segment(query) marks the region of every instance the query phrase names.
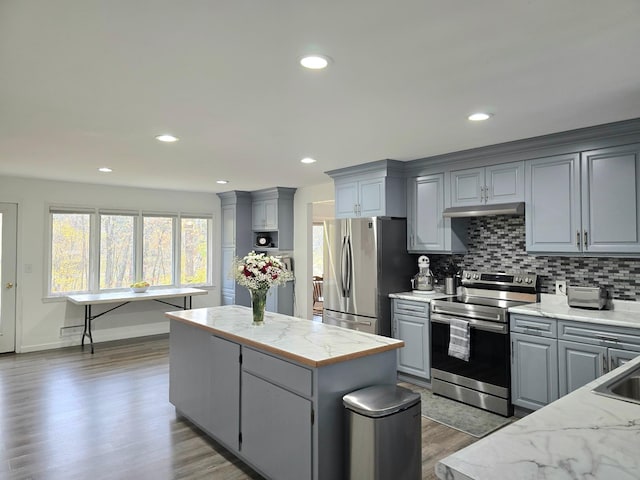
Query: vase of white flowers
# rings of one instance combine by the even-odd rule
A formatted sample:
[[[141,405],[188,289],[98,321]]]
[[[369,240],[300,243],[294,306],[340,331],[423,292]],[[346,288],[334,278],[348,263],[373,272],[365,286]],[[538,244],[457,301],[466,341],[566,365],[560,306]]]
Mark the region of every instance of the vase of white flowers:
[[[233,277],[238,284],[247,288],[250,292],[252,300],[253,316],[253,325],[262,325],[264,320],[264,313],[267,293],[270,287],[284,284],[286,282],[293,279],[292,273],[286,269],[283,262],[277,257],[251,251],[249,254],[242,258],[235,257],[233,268]]]

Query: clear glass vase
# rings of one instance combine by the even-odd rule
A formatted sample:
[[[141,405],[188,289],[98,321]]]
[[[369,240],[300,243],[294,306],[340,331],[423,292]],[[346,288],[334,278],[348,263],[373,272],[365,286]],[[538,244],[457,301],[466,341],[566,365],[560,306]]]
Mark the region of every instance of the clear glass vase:
[[[264,321],[264,315],[266,303],[266,300],[268,289],[258,289],[256,290],[251,290],[251,295],[253,315],[253,325],[263,325]]]

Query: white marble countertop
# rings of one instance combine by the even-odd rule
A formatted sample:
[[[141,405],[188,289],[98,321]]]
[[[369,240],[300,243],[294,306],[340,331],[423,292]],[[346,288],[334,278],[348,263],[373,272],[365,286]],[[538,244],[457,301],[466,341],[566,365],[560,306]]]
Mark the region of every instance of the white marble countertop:
[[[615,326],[636,328],[640,328],[640,302],[613,300],[613,310],[593,310],[569,307],[566,297],[561,295],[554,295],[542,294],[540,303],[535,303],[509,308],[510,313],[538,316]]]
[[[640,480],[640,405],[593,394],[591,390],[612,377],[640,365],[640,356],[628,363],[516,422],[443,459],[436,466],[436,475],[443,480],[464,480],[527,479],[562,480],[586,479],[593,480]]]
[[[388,295],[389,298],[393,298],[414,301],[429,303],[434,299],[447,298],[453,295],[447,295],[442,292],[434,291],[431,293],[414,293],[413,291],[405,292],[393,293]]]
[[[231,305],[170,312],[164,314],[170,318],[194,326],[245,345],[253,346],[312,367],[320,367],[403,347],[403,341],[289,316],[270,312],[264,313],[264,326],[252,326],[252,309],[242,306]]]

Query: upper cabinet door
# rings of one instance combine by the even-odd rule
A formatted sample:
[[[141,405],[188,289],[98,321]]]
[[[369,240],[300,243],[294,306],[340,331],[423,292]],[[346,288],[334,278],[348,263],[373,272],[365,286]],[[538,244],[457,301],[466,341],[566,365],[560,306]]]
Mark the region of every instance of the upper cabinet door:
[[[543,158],[527,161],[525,166],[526,184],[525,192],[526,206],[525,218],[526,230],[526,245],[527,251],[543,252],[581,252],[580,193],[579,154],[569,154]]]
[[[514,162],[486,167],[461,170],[451,172],[451,206],[454,207],[487,204],[494,204],[524,201],[524,162]]]
[[[408,243],[408,251],[442,251],[446,250],[445,239],[445,220],[442,215],[444,207],[444,174],[437,174],[411,179],[409,186],[409,194]]]
[[[222,224],[222,247],[231,247],[235,246],[235,237],[236,209],[235,205],[223,206],[221,210]]]
[[[451,172],[451,206],[454,207],[472,205],[479,205],[484,203],[485,181],[485,168],[476,168],[454,171]]]
[[[358,181],[352,181],[350,182],[335,182],[335,200],[336,218],[352,218],[357,216],[358,192]]]
[[[365,217],[382,216],[385,212],[385,180],[380,178],[376,179],[359,181],[359,191],[358,216]]]
[[[485,198],[487,204],[494,204],[516,202],[520,202],[524,201],[524,162],[515,162],[513,163],[505,164],[486,167],[485,176]]]
[[[582,153],[582,192],[583,210],[582,215],[583,241],[583,252],[588,253],[640,253],[640,193],[638,189],[640,185],[640,143],[626,146],[591,151]]]
[[[264,200],[264,216],[265,220],[264,224],[264,228],[268,230],[278,230],[278,200],[276,199]]]

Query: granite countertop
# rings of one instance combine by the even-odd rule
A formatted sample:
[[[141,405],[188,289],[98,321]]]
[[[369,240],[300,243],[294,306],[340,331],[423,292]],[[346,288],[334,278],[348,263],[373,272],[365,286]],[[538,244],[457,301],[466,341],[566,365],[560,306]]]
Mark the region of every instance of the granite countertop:
[[[569,307],[566,296],[556,295],[542,294],[540,302],[509,308],[509,313],[521,314],[546,317],[615,326],[636,328],[640,328],[640,302],[613,300],[613,310],[593,310]]]
[[[437,299],[450,297],[453,295],[447,295],[442,292],[434,291],[431,293],[414,293],[413,291],[405,292],[393,293],[388,295],[389,298],[393,298],[414,301],[429,303],[434,299]]]
[[[436,466],[436,475],[443,480],[466,480],[525,479],[564,480],[580,479],[601,480],[639,480],[640,473],[640,404],[613,399],[592,393],[592,389],[611,378],[640,365],[640,356],[628,363],[514,423],[443,459]]]
[[[263,326],[252,326],[252,310],[248,307],[229,305],[171,312],[164,313],[167,317],[205,330],[236,342],[276,354],[314,368],[324,366],[403,347],[403,341],[280,314],[265,311]]]

